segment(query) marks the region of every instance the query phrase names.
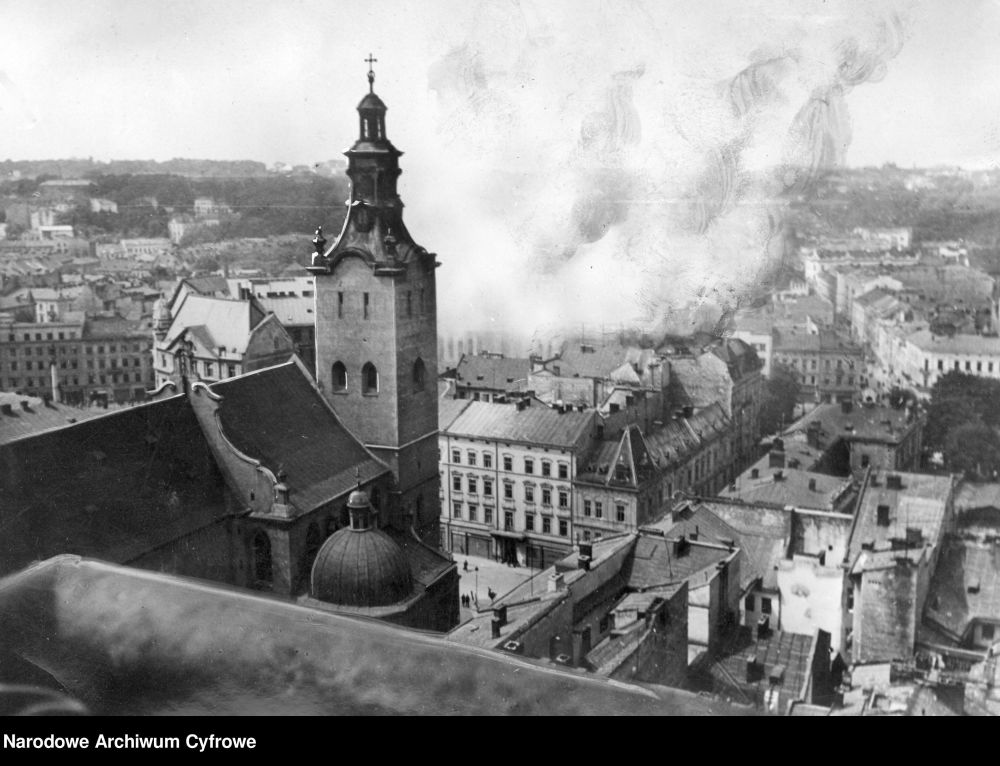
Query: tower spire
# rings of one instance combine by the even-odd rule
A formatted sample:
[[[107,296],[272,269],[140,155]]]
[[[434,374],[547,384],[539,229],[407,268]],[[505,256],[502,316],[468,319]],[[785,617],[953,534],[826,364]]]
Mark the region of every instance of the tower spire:
[[[377,63],[379,61],[375,58],[374,58],[372,53],[369,53],[369,57],[365,61],[369,64],[369,68],[367,76],[369,83],[370,93],[373,93],[373,85],[375,78],[375,74],[372,67],[373,63]]]

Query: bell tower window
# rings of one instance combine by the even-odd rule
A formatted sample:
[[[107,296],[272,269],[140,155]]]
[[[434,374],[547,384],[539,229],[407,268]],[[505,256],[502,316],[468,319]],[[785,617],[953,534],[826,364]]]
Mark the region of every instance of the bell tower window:
[[[331,372],[331,386],[334,391],[343,392],[347,390],[347,373],[345,365],[342,362],[338,361],[332,365]]]
[[[421,358],[418,358],[414,364],[413,369],[413,385],[415,391],[423,391],[426,384],[426,367]]]
[[[362,390],[365,395],[374,395],[378,393],[379,389],[379,379],[377,369],[372,363],[367,362],[362,369]]]

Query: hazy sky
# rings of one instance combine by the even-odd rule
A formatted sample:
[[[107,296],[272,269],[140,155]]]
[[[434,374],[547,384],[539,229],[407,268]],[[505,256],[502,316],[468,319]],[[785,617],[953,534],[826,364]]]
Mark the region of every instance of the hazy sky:
[[[365,0],[202,0],[0,0],[0,158],[239,159],[308,164],[337,157],[357,135],[356,104],[367,89],[364,59],[370,50],[378,58],[376,90],[388,105],[387,134],[405,154],[400,186],[413,235],[443,256],[441,321],[509,326],[524,316],[532,323],[641,323],[650,327],[705,306],[731,305],[776,259],[787,192],[802,192],[819,168],[830,163],[995,166],[1000,155],[1000,0]]]
[[[502,24],[502,8],[519,7],[529,26],[544,26],[547,8],[573,7],[583,23],[574,29],[581,49],[628,43],[627,35],[616,36],[605,21],[617,17],[620,32],[647,24],[640,2],[495,2],[496,13],[470,12],[475,3],[398,0],[281,0],[225,2],[161,0],[0,0],[0,132],[3,156],[24,159],[66,156],[165,159],[176,156],[313,162],[334,156],[349,142],[354,128],[351,109],[364,88],[364,57],[370,49],[378,56],[379,89],[390,105],[395,122],[429,119],[426,114],[404,115],[403,107],[422,103],[404,94],[427,93],[429,65],[461,40],[467,25]],[[848,96],[854,139],[847,158],[851,165],[894,161],[900,164],[962,163],[993,165],[1000,148],[1000,4],[995,0],[950,0],[915,5],[906,42],[882,81],[857,88]],[[763,25],[696,25],[707,69],[714,59],[735,65],[768,38],[768,21],[775,22],[773,43],[780,46],[789,15],[817,19],[844,3],[754,2],[735,0],[730,3],[677,2],[649,4],[668,7],[661,38],[669,49],[674,35],[713,5],[714,15],[753,13]],[[662,52],[640,49],[648,38],[636,39],[636,61]],[[511,44],[510,29],[501,28],[497,42]]]

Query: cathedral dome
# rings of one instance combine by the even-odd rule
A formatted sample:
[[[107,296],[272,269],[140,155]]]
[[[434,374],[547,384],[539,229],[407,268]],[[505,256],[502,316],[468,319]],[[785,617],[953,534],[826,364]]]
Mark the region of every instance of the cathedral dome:
[[[340,530],[330,537],[320,549],[312,568],[311,591],[313,597],[332,604],[359,607],[377,607],[399,603],[411,595],[413,588],[412,573],[405,554],[397,543],[381,530],[370,528],[368,521],[370,506],[365,492],[356,491],[351,494],[348,505],[351,512],[351,526]]]

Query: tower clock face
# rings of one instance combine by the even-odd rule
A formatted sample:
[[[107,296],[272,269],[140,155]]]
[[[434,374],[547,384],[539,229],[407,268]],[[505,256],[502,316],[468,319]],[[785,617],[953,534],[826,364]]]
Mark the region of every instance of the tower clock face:
[[[368,232],[372,227],[374,221],[372,212],[367,205],[360,204],[354,215],[356,228],[362,232]]]

